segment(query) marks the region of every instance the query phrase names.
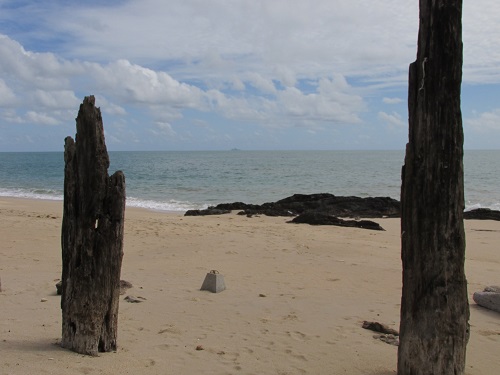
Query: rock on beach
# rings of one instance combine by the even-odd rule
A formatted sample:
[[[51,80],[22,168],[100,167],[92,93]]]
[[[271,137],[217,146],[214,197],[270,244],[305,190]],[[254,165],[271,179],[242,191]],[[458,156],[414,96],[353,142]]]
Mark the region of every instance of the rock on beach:
[[[500,286],[488,286],[481,292],[475,292],[473,295],[473,300],[479,305],[483,307],[500,313]]]

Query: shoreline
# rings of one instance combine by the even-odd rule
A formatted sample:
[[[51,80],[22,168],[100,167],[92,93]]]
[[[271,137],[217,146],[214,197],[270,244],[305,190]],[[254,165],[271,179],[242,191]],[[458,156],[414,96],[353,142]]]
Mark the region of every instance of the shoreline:
[[[231,202],[224,202],[220,203],[206,204],[207,208],[189,208],[181,210],[169,210],[147,207],[132,205],[126,203],[126,210],[132,209],[145,210],[145,211],[162,213],[167,214],[177,214],[184,215],[188,211],[193,211],[204,210],[221,205],[233,204]],[[48,202],[63,203],[63,198],[53,198],[55,199],[47,198],[32,197],[16,196],[0,196],[0,200],[18,200],[35,201]],[[478,203],[479,204],[472,204],[464,209],[464,213],[480,209],[486,209],[494,211],[499,211],[496,203],[492,207],[488,206],[484,206]],[[263,205],[269,203],[276,203],[274,202],[263,202],[253,205]],[[367,197],[362,198],[386,198],[384,197],[374,197],[371,196]],[[150,201],[156,204],[163,204],[162,202]],[[305,195],[312,195],[310,194],[302,194]]]
[[[63,374],[72,373],[139,373],[148,374],[167,373],[188,374],[200,371],[217,374],[252,373],[269,374],[284,373],[325,374],[337,373],[382,375],[395,374],[398,348],[373,338],[373,332],[360,328],[363,320],[378,321],[398,330],[401,292],[401,275],[399,219],[374,219],[386,229],[384,233],[352,228],[285,223],[290,218],[259,216],[249,218],[235,213],[219,216],[185,217],[182,212],[169,213],[128,206],[125,212],[125,239],[122,278],[132,283],[133,288],[120,298],[118,342],[117,353],[104,353],[97,358],[85,357],[59,348],[61,314],[55,284],[60,275],[61,260],[60,237],[63,202],[0,197],[0,233],[3,243],[0,249],[0,265],[2,317],[0,328],[1,373],[16,374],[39,373]],[[466,270],[471,317],[471,338],[468,344],[466,374],[492,374],[500,364],[497,351],[500,343],[500,315],[476,306],[471,295],[489,285],[500,284],[500,261],[497,253],[500,240],[500,222],[466,220]],[[227,291],[215,294],[199,291],[205,274],[215,268],[225,277]],[[145,297],[144,303],[127,303],[122,299],[127,295]],[[205,350],[196,351],[198,344]]]
[[[63,199],[34,198],[21,197],[7,196],[0,196],[0,206],[4,202],[8,204],[9,200],[15,202],[17,201],[24,205],[29,205],[29,202],[53,203],[61,206],[61,214],[63,209]],[[126,205],[126,210],[137,210],[141,211],[157,213],[161,213],[169,215],[184,215],[185,211],[164,210],[142,207],[132,206]]]

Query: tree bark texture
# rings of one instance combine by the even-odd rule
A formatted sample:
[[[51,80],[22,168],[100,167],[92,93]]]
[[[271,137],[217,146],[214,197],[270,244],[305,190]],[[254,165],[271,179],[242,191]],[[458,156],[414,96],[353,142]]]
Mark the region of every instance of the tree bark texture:
[[[96,108],[94,96],[85,97],[80,107],[76,123],[77,130],[76,141],[69,137],[65,138],[65,152],[64,207],[62,227],[62,294],[61,298],[62,318],[62,346],[82,354],[95,355],[99,352],[103,352],[116,350],[120,274],[123,254],[123,239],[125,200],[125,175],[120,171],[108,177],[109,159],[105,143],[103,125],[100,110]]]
[[[468,328],[469,311],[466,280],[464,271],[465,249],[465,237],[463,223],[464,198],[463,177],[463,136],[461,112],[462,48],[461,26],[462,0],[420,0],[420,18],[417,59],[409,67],[409,138],[402,175],[401,206],[403,285],[401,306],[400,343],[398,350],[398,374],[451,374],[456,375],[464,373]]]

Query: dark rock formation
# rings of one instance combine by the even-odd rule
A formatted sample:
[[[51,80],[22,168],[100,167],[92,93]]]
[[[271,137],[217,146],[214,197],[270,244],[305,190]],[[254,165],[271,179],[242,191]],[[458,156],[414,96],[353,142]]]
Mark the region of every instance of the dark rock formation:
[[[130,295],[129,295],[125,297],[124,300],[130,303],[140,303],[145,301],[146,299],[143,297],[137,297]]]
[[[363,198],[352,196],[337,196],[326,193],[321,194],[313,194],[309,195],[297,194],[274,203],[276,207],[300,214],[309,211],[320,212],[339,217],[362,217],[366,218],[387,217],[399,217],[400,209],[400,205],[397,200],[387,197],[373,197]]]
[[[399,346],[399,337],[395,335],[389,334],[378,334],[373,336],[374,338],[393,346]]]
[[[196,216],[228,214],[232,211],[239,210],[239,215],[245,215],[249,217],[258,215],[292,217],[307,213],[318,213],[324,216],[307,216],[307,220],[313,220],[308,224],[319,225],[336,225],[331,223],[327,216],[344,217],[383,218],[381,217],[400,218],[400,201],[387,197],[371,197],[363,198],[352,196],[337,196],[327,193],[317,194],[298,194],[273,202],[265,203],[261,205],[253,204],[247,204],[242,202],[224,203],[202,210],[188,210],[184,216]],[[483,208],[464,212],[464,219],[500,220],[500,211]],[[320,223],[321,219],[325,223]]]
[[[251,217],[257,215],[263,215],[275,217],[281,216],[282,217],[292,217],[298,215],[298,213],[285,208],[281,208],[272,206],[266,207],[267,203],[257,208],[249,208],[242,211],[237,214],[240,215],[245,215]]]
[[[399,336],[399,332],[398,331],[391,328],[390,328],[384,324],[377,322],[364,321],[362,325],[362,328],[385,334],[390,334],[395,336]]]
[[[241,202],[234,202],[232,203],[223,203],[216,206],[216,208],[224,210],[230,210],[228,211],[236,210],[257,209],[262,206],[253,204],[248,204]]]
[[[307,212],[302,214],[301,214],[288,222],[292,223],[304,223],[312,225],[330,225],[346,227],[354,227],[373,230],[378,230],[385,231],[378,223],[372,221],[366,220],[345,220],[329,215],[319,212]]]
[[[120,295],[126,294],[124,293],[129,289],[133,287],[133,285],[129,282],[125,280],[120,280]]]
[[[219,215],[231,213],[231,210],[222,209],[210,207],[209,208],[202,210],[190,210],[186,211],[185,216],[198,216],[215,215]]]
[[[377,339],[388,344],[395,346],[399,346],[399,332],[391,328],[384,324],[377,322],[363,321],[362,328],[376,332],[380,333],[373,336],[373,338]]]
[[[464,219],[485,220],[493,220],[500,221],[500,211],[493,210],[486,208],[480,208],[476,209],[464,212]]]
[[[343,217],[362,217],[366,218],[395,217],[399,217],[400,205],[398,201],[387,197],[375,197],[363,198],[351,196],[347,197],[337,196],[326,193],[319,194],[297,194],[275,202],[265,203],[261,205],[247,204],[240,202],[219,204],[206,210],[194,210],[186,212],[186,216],[198,215],[217,214],[226,213],[217,210],[227,211],[236,210],[244,210],[238,214],[250,216],[255,215],[280,216],[287,216],[292,217],[307,212],[317,212],[332,216]]]
[[[58,281],[55,286],[56,286],[56,293],[57,295],[61,295],[62,293],[62,281]]]

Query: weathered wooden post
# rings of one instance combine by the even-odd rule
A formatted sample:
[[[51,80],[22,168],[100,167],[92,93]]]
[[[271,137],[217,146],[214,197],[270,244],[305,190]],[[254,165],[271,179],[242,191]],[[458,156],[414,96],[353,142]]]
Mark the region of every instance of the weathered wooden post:
[[[463,223],[464,198],[463,179],[463,136],[461,112],[462,44],[461,30],[462,0],[420,0],[420,18],[417,59],[409,67],[409,139],[402,176],[401,206],[402,210],[401,228],[402,234],[403,289],[401,306],[400,343],[398,351],[398,374],[448,374],[458,375],[464,373],[468,328],[469,311],[466,280],[464,271],[465,249],[465,237]]]
[[[123,253],[123,239],[125,200],[125,175],[120,171],[108,177],[109,159],[105,143],[103,125],[100,110],[96,108],[94,96],[86,97],[80,107],[76,123],[77,130],[76,141],[69,137],[65,138],[65,152],[64,207],[62,227],[62,294],[61,298],[62,318],[62,339],[61,346],[82,354],[95,355],[99,352],[103,352],[116,350],[120,276]]]

